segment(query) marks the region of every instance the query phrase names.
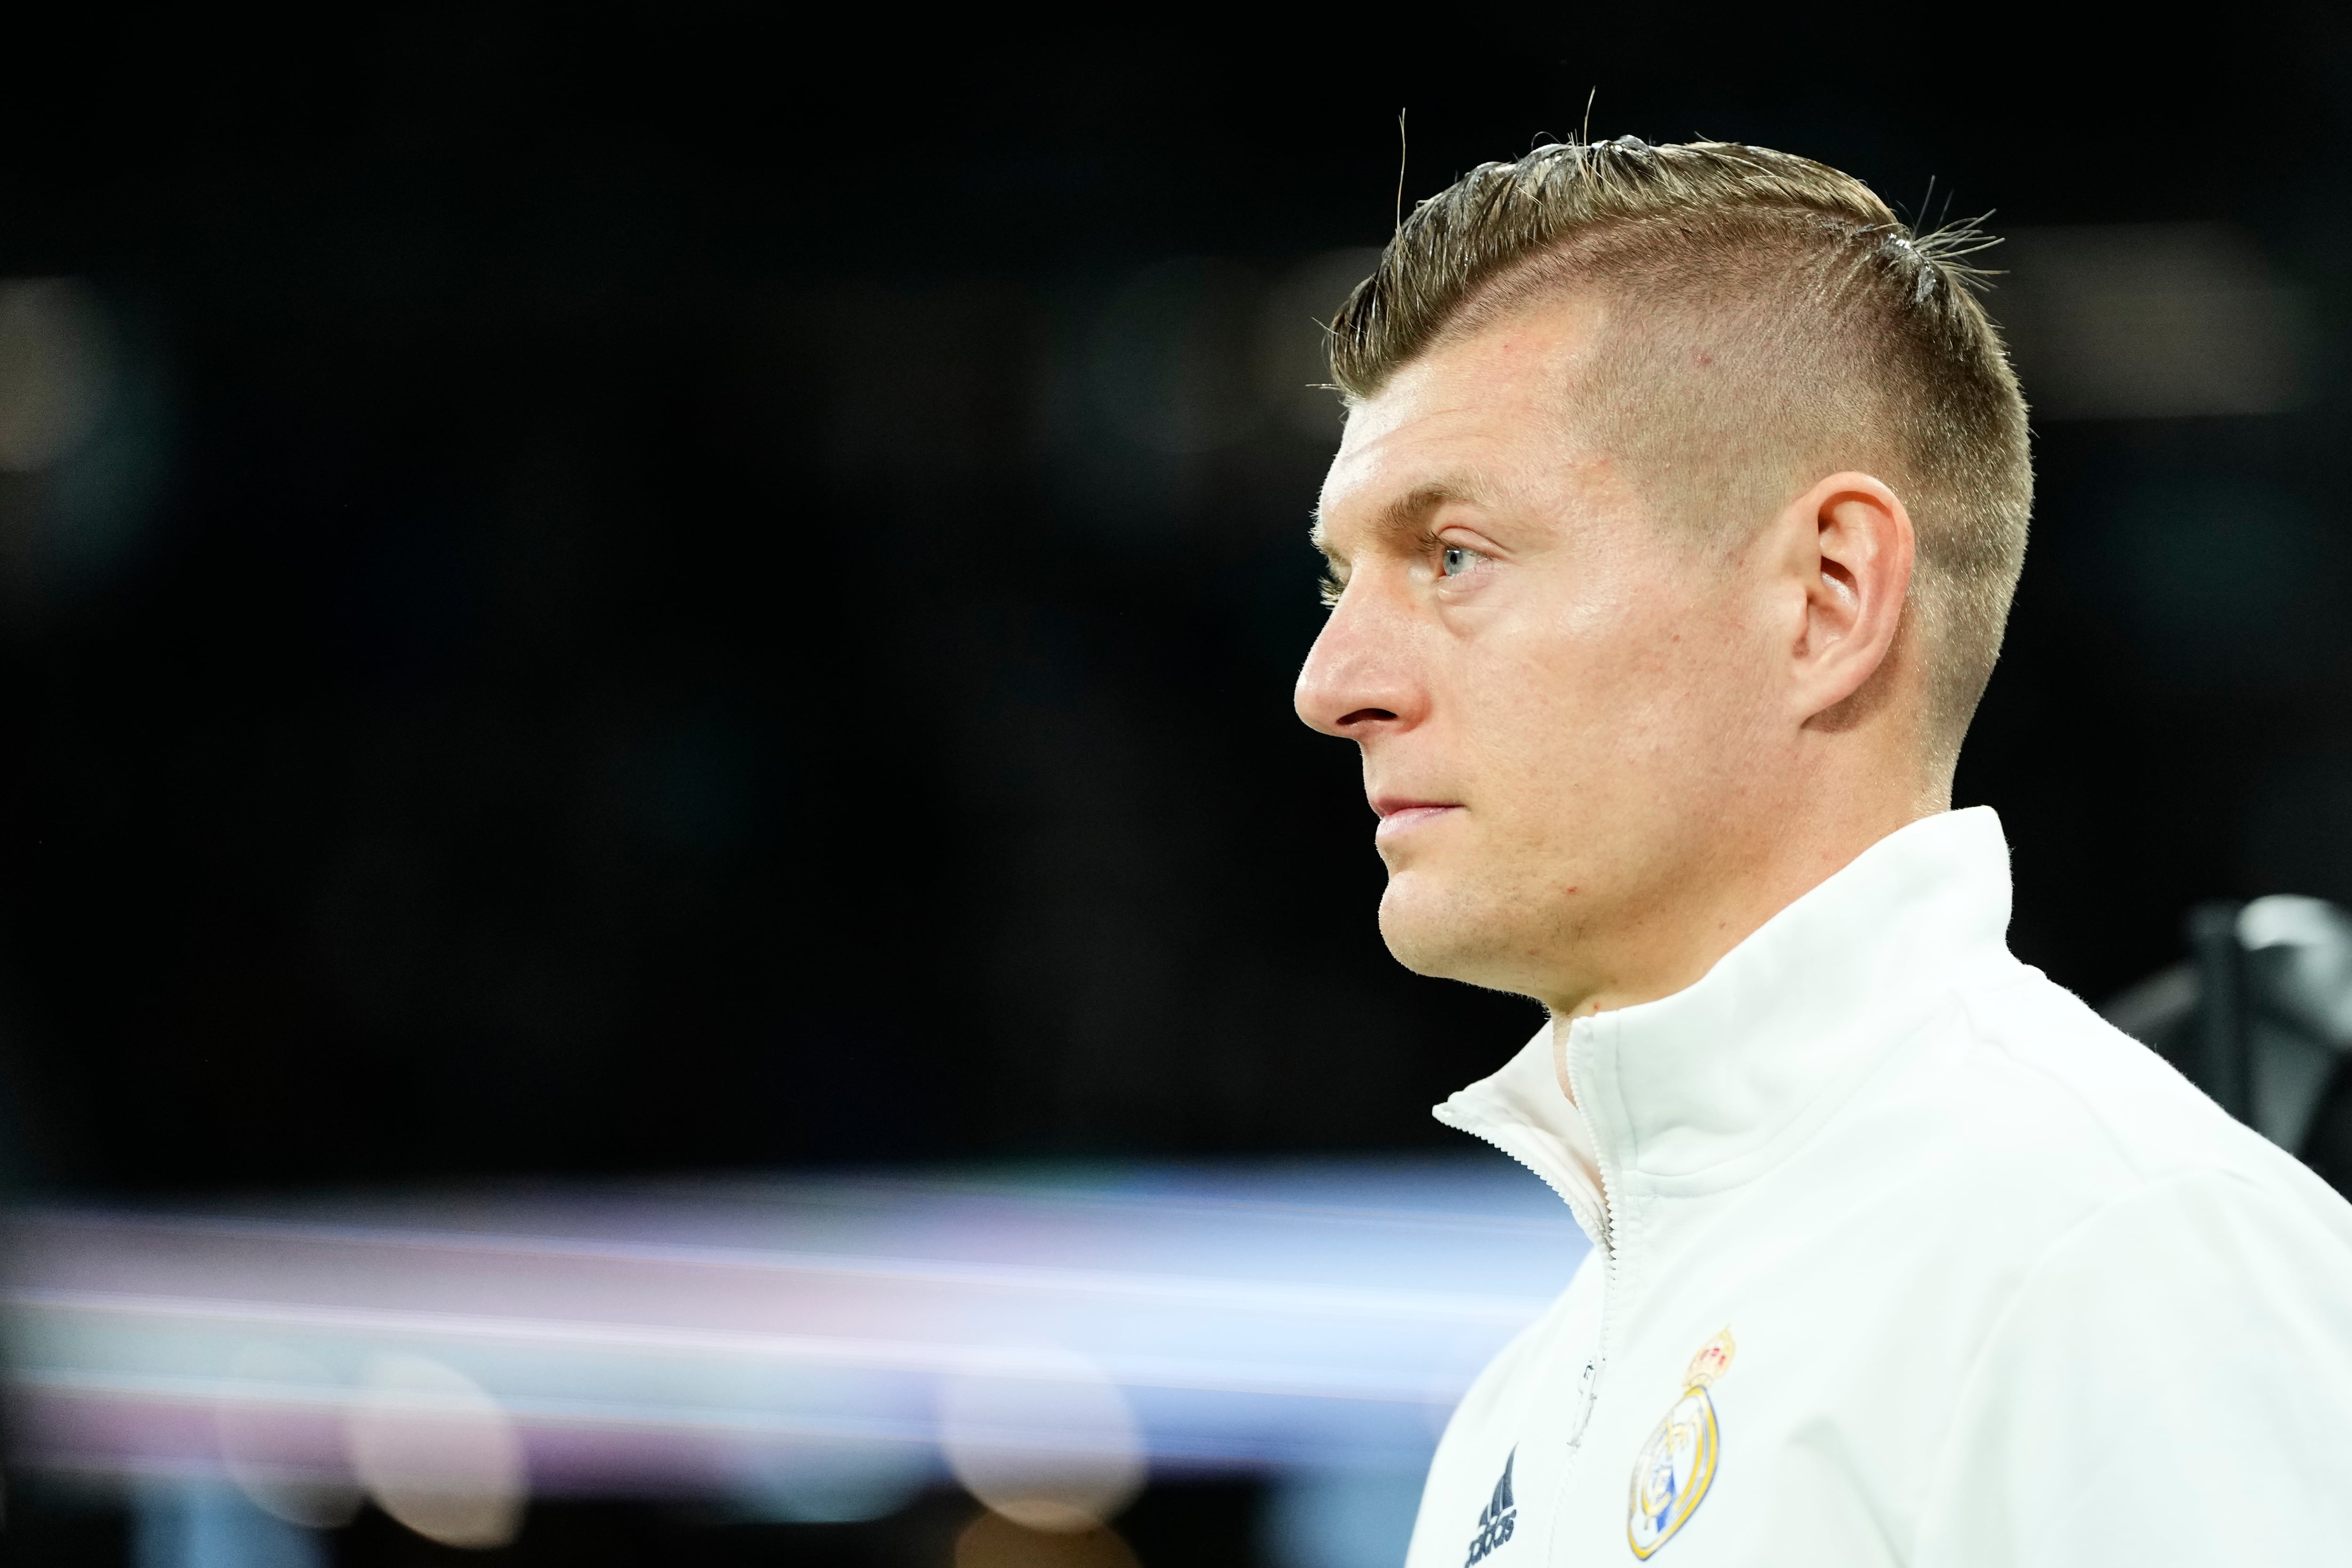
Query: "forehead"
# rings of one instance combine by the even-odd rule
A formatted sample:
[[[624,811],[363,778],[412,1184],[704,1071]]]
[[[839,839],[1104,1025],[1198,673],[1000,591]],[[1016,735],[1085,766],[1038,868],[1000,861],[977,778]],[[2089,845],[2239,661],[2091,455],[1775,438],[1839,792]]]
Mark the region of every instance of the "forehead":
[[[1579,468],[1590,468],[1596,455],[1580,450],[1577,411],[1602,322],[1599,303],[1567,301],[1519,313],[1427,352],[1406,364],[1375,395],[1352,407],[1321,495],[1319,535],[1337,542],[1417,496],[1436,495],[1482,499],[1550,488]]]

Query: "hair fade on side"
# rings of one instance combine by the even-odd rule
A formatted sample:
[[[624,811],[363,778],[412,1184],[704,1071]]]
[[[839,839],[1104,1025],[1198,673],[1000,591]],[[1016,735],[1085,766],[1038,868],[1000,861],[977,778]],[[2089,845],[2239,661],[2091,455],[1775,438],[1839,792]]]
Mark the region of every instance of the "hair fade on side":
[[[1917,562],[1907,607],[1928,667],[1928,730],[1937,752],[1954,757],[1996,660],[2025,544],[2032,487],[2025,407],[1998,331],[1975,294],[1985,279],[1965,258],[1990,242],[1968,227],[1916,236],[1861,181],[1806,158],[1731,142],[1652,145],[1630,138],[1540,146],[1513,163],[1486,163],[1414,208],[1330,324],[1332,380],[1350,404],[1375,395],[1402,366],[1443,343],[1540,300],[1586,291],[1627,304],[1609,335],[1639,342],[1602,353],[1618,385],[1600,400],[1602,433],[1640,474],[1647,449],[1655,473],[1706,476],[1680,502],[1709,529],[1733,529],[1843,467],[1876,472],[1904,496],[1917,534]],[[1741,349],[1701,384],[1676,369],[1693,357],[1656,352],[1675,338],[1738,337]],[[1676,411],[1672,420],[1652,416],[1662,398]]]

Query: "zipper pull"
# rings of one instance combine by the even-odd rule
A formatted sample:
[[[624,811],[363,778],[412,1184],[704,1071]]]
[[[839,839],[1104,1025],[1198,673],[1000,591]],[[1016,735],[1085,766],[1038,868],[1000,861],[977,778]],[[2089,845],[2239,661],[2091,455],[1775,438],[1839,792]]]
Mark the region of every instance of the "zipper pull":
[[[1582,1369],[1578,1387],[1578,1408],[1572,1428],[1567,1439],[1571,1449],[1580,1444],[1596,1401],[1596,1386],[1600,1362],[1595,1358],[1587,1362]]]

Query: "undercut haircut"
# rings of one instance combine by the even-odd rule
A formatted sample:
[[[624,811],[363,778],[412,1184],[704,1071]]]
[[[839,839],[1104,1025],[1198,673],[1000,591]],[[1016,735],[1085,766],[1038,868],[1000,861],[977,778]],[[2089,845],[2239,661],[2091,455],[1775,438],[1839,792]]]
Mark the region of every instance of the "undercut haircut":
[[[1629,138],[1540,146],[1515,163],[1484,164],[1415,207],[1330,324],[1332,378],[1349,405],[1373,396],[1408,362],[1530,308],[1576,299],[1599,302],[1602,320],[1589,374],[1563,393],[1563,419],[1622,465],[1644,500],[1706,542],[1736,546],[1819,479],[1848,468],[1876,475],[1902,497],[1914,522],[1917,553],[1903,616],[1927,668],[1926,740],[1944,767],[1954,758],[1992,671],[2024,552],[2032,488],[2026,408],[1998,331],[1976,296],[1985,279],[1966,258],[1990,241],[1967,226],[1916,236],[1864,183],[1824,164],[1768,149],[1719,142],[1654,146]]]

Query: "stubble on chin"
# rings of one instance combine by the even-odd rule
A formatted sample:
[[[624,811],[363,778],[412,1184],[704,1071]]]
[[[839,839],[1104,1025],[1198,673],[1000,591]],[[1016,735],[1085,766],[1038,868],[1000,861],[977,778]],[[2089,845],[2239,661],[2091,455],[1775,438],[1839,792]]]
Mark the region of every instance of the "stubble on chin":
[[[1498,981],[1513,946],[1509,920],[1492,900],[1477,898],[1465,888],[1450,886],[1423,869],[1392,875],[1379,909],[1380,930],[1391,954],[1404,967],[1422,975],[1506,989]]]

